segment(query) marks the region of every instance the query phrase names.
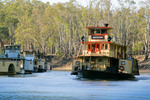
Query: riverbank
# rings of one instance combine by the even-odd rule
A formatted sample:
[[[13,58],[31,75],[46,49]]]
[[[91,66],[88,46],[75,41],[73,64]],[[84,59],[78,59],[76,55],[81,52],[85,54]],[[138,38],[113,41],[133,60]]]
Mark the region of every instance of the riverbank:
[[[143,69],[138,71],[141,73],[150,73],[150,69]]]
[[[72,70],[72,66],[73,58],[65,58],[64,56],[60,58],[56,57],[54,58],[52,62],[53,62],[53,66],[52,64],[53,67],[52,70],[61,71],[71,71]]]
[[[72,69],[72,63],[73,59],[69,58],[71,59],[65,59],[67,58],[63,57],[59,59],[57,58],[55,58],[53,68],[52,70],[61,71],[71,71]],[[144,55],[137,55],[133,57],[138,60],[139,70],[141,72],[150,72],[150,59],[149,57],[147,61],[144,61]]]
[[[62,66],[57,67],[53,67],[52,70],[59,71],[71,71],[72,69],[72,62],[68,62],[68,63]]]
[[[59,67],[61,68],[54,68],[51,70],[58,71],[71,71],[73,69],[69,68],[63,68]]]

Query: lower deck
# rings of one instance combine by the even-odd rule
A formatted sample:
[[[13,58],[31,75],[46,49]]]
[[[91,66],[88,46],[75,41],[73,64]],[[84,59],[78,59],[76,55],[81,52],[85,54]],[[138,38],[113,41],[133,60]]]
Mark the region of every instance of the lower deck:
[[[73,71],[71,72],[74,72],[74,70],[79,70],[84,69],[86,70],[101,71],[113,72],[118,73],[126,73],[138,75],[139,74],[137,60],[135,59],[119,59],[107,57],[95,57],[91,56],[93,57],[84,57],[76,59],[73,62]]]
[[[10,60],[4,59],[2,60],[1,58],[0,63],[0,73],[3,74],[13,74],[21,72],[20,71],[20,68],[22,67],[20,67],[23,62],[24,61],[18,60]]]

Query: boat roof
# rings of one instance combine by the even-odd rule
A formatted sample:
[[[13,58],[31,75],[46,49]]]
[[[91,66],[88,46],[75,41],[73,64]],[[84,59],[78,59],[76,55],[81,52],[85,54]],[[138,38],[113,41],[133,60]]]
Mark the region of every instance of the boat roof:
[[[83,42],[78,42],[81,43],[111,43],[113,42],[103,41],[87,41]]]
[[[9,60],[24,60],[24,58],[8,58],[0,57],[0,60],[6,60],[4,61]]]
[[[20,45],[3,45],[6,46],[22,46]]]
[[[34,50],[24,50],[21,52],[28,52],[26,53],[30,52],[29,53],[33,52],[37,52]]]
[[[98,27],[91,26],[93,27],[85,27],[88,29],[114,29],[110,27],[102,27],[96,26]]]

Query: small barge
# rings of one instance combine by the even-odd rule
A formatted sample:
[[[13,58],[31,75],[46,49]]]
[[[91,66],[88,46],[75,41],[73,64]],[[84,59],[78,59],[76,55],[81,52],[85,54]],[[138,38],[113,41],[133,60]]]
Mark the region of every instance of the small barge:
[[[111,33],[111,29],[113,29],[107,25],[109,24],[104,25],[106,26],[100,27],[86,27],[88,30],[88,41],[85,41],[84,37],[82,38],[82,42],[80,42],[82,46],[82,54],[78,55],[74,60],[73,62],[72,75],[76,75],[80,78],[103,79],[131,79],[135,78],[134,75],[139,75],[138,63],[137,60],[127,55],[127,50],[128,50],[127,46],[115,43],[115,41],[112,41]]]

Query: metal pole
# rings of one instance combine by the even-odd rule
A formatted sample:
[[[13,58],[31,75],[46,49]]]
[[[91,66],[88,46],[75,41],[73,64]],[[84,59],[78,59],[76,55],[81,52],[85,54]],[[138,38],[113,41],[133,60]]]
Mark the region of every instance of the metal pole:
[[[86,33],[84,32],[85,33],[84,36],[84,64],[85,62],[85,45]]]

